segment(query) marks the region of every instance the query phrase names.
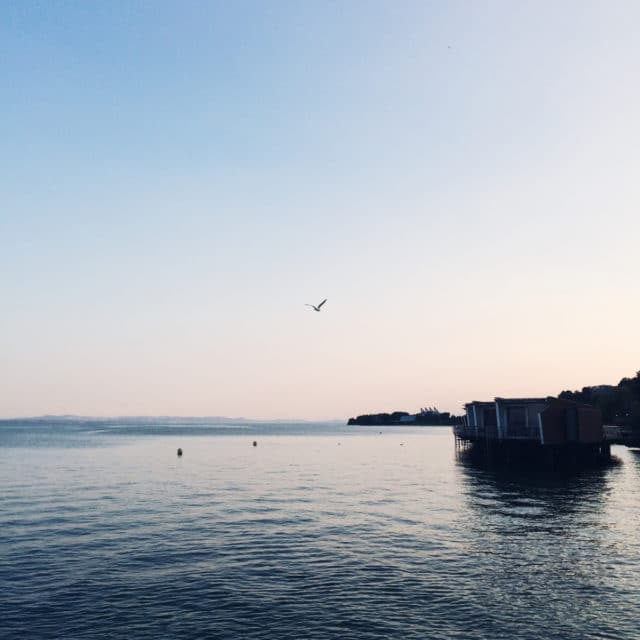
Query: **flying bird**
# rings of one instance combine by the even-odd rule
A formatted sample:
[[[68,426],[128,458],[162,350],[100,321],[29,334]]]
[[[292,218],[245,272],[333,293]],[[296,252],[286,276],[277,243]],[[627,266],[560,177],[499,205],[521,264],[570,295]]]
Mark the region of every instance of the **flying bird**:
[[[321,307],[326,303],[327,299],[324,299],[324,300],[317,305],[318,306],[311,304],[305,304],[305,306],[309,306],[313,308],[316,312],[320,312],[321,311]]]

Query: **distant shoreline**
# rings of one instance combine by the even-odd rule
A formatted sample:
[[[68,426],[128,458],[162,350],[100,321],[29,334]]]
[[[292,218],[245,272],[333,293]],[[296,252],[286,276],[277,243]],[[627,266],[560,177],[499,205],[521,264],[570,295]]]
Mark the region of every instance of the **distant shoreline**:
[[[453,416],[447,412],[439,412],[435,410],[424,411],[418,414],[411,414],[402,411],[398,411],[391,413],[369,414],[361,415],[354,418],[350,418],[346,424],[349,426],[451,426],[460,423],[461,419],[457,416]]]
[[[45,415],[43,416],[0,418],[0,423],[25,424],[64,423],[114,423],[155,425],[153,424],[176,425],[218,425],[249,424],[344,424],[344,419],[312,420],[308,419],[288,418],[271,419],[213,416],[208,417],[178,416],[90,416],[68,415]]]

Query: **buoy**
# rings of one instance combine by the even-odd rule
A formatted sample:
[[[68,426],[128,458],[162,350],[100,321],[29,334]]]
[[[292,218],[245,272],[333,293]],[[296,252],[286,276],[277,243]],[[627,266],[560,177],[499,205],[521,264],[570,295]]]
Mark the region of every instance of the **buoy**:
[[[253,441],[253,447],[257,447],[257,441]]]
[[[181,457],[183,454],[183,452],[181,448],[178,448],[177,453],[178,457]]]

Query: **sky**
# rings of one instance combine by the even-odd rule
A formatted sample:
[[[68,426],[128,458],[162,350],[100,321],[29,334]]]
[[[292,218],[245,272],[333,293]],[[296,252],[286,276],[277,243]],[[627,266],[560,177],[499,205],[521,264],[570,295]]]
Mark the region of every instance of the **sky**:
[[[640,48],[637,37],[640,3],[617,1],[513,2],[509,1],[115,2],[4,1],[0,13],[0,418],[48,414],[228,416],[232,417],[328,419],[428,406],[459,413],[464,402],[503,396],[550,395],[592,384],[614,383],[640,369],[638,250],[640,235]],[[320,314],[303,305],[329,298]]]

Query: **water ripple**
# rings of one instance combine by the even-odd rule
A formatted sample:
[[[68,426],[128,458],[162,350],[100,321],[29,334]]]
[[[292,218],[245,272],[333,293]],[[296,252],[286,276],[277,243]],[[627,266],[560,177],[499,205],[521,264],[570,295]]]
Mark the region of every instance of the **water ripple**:
[[[103,444],[110,432],[73,432],[74,446],[50,448],[41,442],[27,449],[30,464],[0,448],[0,605],[3,639],[108,638],[376,639],[397,638],[534,639],[635,638],[640,602],[636,579],[640,568],[640,493],[640,458],[620,450],[623,463],[616,468],[565,478],[492,473],[455,460],[449,430],[406,431],[401,434],[341,433],[338,456],[334,431],[302,437],[265,432],[256,451],[245,436],[216,433],[206,437],[147,434]],[[176,446],[183,446],[186,456],[176,462]],[[63,437],[48,429],[46,442]],[[23,444],[38,435],[20,435]],[[92,449],[85,444],[92,439],[101,441]]]

